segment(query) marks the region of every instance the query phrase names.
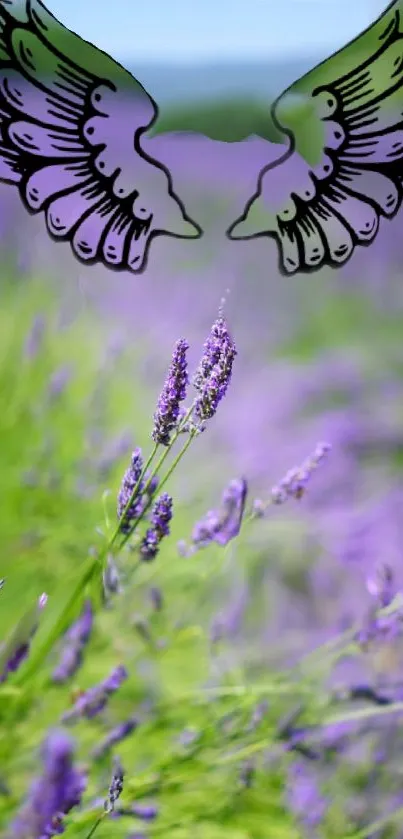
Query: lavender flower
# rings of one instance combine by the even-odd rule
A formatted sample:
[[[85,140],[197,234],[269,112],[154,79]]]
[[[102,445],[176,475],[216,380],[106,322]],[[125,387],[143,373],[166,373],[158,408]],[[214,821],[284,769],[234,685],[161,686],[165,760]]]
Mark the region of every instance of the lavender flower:
[[[247,483],[245,478],[232,480],[225,489],[222,496],[220,509],[210,511],[195,525],[192,535],[192,544],[189,550],[185,544],[180,543],[179,548],[180,552],[187,555],[207,546],[213,542],[222,546],[226,545],[239,534],[244,513],[247,494]]]
[[[367,579],[367,588],[374,600],[367,612],[363,625],[357,634],[356,640],[360,646],[366,649],[371,642],[380,642],[381,646],[392,645],[401,636],[403,627],[403,615],[400,607],[388,614],[378,614],[378,610],[390,606],[397,592],[392,571],[389,566],[382,563],[378,565],[373,576]]]
[[[186,354],[189,346],[185,339],[180,339],[175,346],[167,377],[162,390],[154,416],[154,427],[152,433],[152,439],[158,444],[168,447],[171,441],[172,432],[177,428],[180,417],[180,404],[186,397],[188,378]]]
[[[57,369],[53,374],[49,382],[48,391],[50,399],[54,400],[61,396],[65,390],[72,376],[72,368],[68,364]]]
[[[131,523],[137,518],[142,509],[143,502],[142,495],[142,491],[144,488],[144,478],[138,483],[143,469],[143,460],[142,453],[140,448],[136,448],[132,454],[131,463],[130,467],[126,470],[118,497],[117,515],[120,522],[120,529],[122,533],[126,534],[130,532]],[[127,507],[137,484],[138,486],[135,498],[131,502],[128,508]]]
[[[391,604],[397,592],[394,582],[392,569],[383,563],[377,566],[374,576],[367,579],[367,588],[369,592],[375,600],[378,608],[385,608]]]
[[[289,780],[287,792],[288,801],[291,808],[307,830],[307,834],[311,837],[316,834],[313,832],[320,825],[325,815],[329,805],[327,800],[321,793],[316,780],[316,776],[305,761],[300,760],[294,762],[290,768],[289,773]]]
[[[101,712],[107,704],[108,700],[120,687],[123,682],[128,678],[128,674],[124,666],[120,665],[111,672],[111,673],[104,681],[85,692],[85,694],[79,697],[72,709],[66,712],[62,718],[62,722],[71,722],[83,717],[91,719]]]
[[[140,803],[138,804],[134,803],[129,807],[119,807],[115,810],[119,816],[130,817],[135,817],[147,822],[154,821],[158,816],[158,809],[156,805]]]
[[[162,592],[160,588],[155,586],[150,588],[149,595],[150,599],[153,609],[158,612],[162,610],[164,602]]]
[[[155,475],[151,477],[147,470],[140,481],[143,469],[143,459],[141,449],[137,447],[132,454],[131,463],[130,467],[126,470],[118,496],[117,515],[120,522],[120,531],[124,534],[129,534],[131,530],[133,522],[141,515],[148,506],[152,497],[157,489],[159,481],[159,477]],[[134,496],[127,510],[126,509],[135,490]]]
[[[37,630],[38,626],[38,620],[41,612],[46,605],[48,597],[44,592],[39,598],[33,615],[25,615],[21,623],[21,628],[17,624],[15,641],[10,649],[10,654],[7,661],[4,663],[2,671],[0,669],[0,684],[6,681],[9,674],[16,672],[27,657],[29,652],[31,641]],[[0,658],[2,657],[3,647],[0,647]]]
[[[143,559],[148,561],[154,559],[158,552],[160,543],[170,532],[169,524],[172,518],[172,509],[173,503],[172,499],[167,493],[163,493],[155,502],[151,515],[151,522],[152,526],[148,530],[140,546],[140,554]]]
[[[270,501],[265,503],[260,500],[256,500],[253,505],[253,512],[256,517],[260,517],[264,515],[268,506],[272,504],[279,505],[284,503],[290,498],[300,500],[305,493],[307,485],[311,477],[332,447],[327,443],[319,443],[310,457],[305,460],[301,466],[293,468],[287,472],[285,476],[278,485],[272,488]]]
[[[212,327],[210,335],[204,346],[204,352],[193,380],[194,386],[199,395],[196,400],[194,412],[197,419],[202,423],[215,415],[219,404],[226,394],[232,375],[233,362],[237,354],[236,346],[228,330],[224,317],[221,312]]]
[[[123,740],[136,730],[139,724],[139,721],[137,717],[131,717],[126,721],[113,728],[101,742],[96,746],[92,752],[92,757],[97,760],[102,758],[117,744]]]
[[[20,812],[12,826],[12,835],[17,836],[21,839],[46,839],[64,833],[65,829],[63,822],[65,817],[72,809],[80,804],[82,795],[86,785],[86,781],[84,775],[73,767],[74,746],[72,740],[62,731],[55,731],[49,735],[45,743],[42,756],[44,767],[43,776],[33,784],[26,804]]]
[[[107,813],[111,813],[114,811],[116,802],[120,797],[123,791],[124,771],[119,758],[115,757],[113,773],[108,796],[104,803],[104,808]]]
[[[93,624],[93,615],[91,601],[87,600],[85,603],[81,614],[75,623],[71,626],[66,635],[64,648],[59,662],[53,673],[52,677],[54,682],[60,684],[64,683],[75,674],[82,663],[83,655],[83,651],[90,637]]]
[[[27,358],[32,359],[36,357],[41,348],[46,328],[46,321],[43,315],[37,315],[34,320],[25,341],[24,354]]]
[[[123,590],[119,571],[114,558],[112,555],[108,555],[105,568],[103,571],[103,585],[104,601],[107,605],[110,598],[113,594],[122,594]]]

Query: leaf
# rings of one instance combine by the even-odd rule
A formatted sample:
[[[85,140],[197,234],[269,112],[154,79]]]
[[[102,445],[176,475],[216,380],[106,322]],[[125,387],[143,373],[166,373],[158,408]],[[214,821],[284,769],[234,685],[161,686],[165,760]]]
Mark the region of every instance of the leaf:
[[[97,571],[101,577],[101,564],[98,558],[91,557],[85,563],[74,585],[67,585],[68,593],[61,597],[52,597],[52,605],[48,608],[46,617],[35,637],[28,660],[20,669],[13,679],[13,683],[20,686],[24,685],[37,674],[41,666],[55,643],[66,630],[81,607],[84,599],[87,586],[92,582]],[[66,591],[66,581],[61,588]]]

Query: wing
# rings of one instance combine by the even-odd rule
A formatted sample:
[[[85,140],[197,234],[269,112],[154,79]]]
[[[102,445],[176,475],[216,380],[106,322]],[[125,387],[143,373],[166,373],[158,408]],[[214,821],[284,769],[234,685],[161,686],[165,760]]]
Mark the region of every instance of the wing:
[[[243,214],[226,232],[230,239],[241,239],[267,235],[277,240],[280,254],[280,270],[285,274],[313,271],[327,264],[337,268],[349,259],[357,246],[370,245],[376,238],[382,218],[391,219],[396,215],[402,201],[403,185],[403,0],[395,0],[375,23],[353,42],[293,85],[273,104],[273,118],[289,138],[288,148],[277,161],[260,172],[257,190],[248,203]]]
[[[164,234],[181,238],[198,238],[202,231],[188,217],[180,199],[174,194],[170,172],[144,152],[141,146],[142,135],[158,117],[157,105],[135,79],[108,56],[63,27],[38,0],[0,0],[0,181],[17,186],[24,205],[30,213],[44,212],[48,233],[57,241],[69,241],[76,257],[85,264],[99,262],[113,269],[140,273],[146,266],[149,246],[154,237]]]

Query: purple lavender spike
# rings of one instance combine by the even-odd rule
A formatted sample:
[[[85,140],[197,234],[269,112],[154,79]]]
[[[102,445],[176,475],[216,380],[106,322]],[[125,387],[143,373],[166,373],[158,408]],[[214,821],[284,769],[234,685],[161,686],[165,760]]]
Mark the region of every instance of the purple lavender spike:
[[[209,511],[204,518],[197,522],[193,530],[191,552],[206,547],[214,541],[221,546],[225,546],[239,534],[244,513],[247,495],[247,483],[245,478],[232,480],[224,490],[221,501],[221,509]]]
[[[31,360],[36,357],[41,347],[46,327],[46,321],[43,315],[37,315],[33,322],[25,342],[24,355]]]
[[[30,649],[31,641],[37,630],[39,618],[41,611],[45,608],[48,598],[44,592],[39,598],[36,606],[33,611],[26,614],[16,628],[16,634],[15,639],[12,639],[12,645],[9,656],[0,672],[0,683],[5,682],[9,674],[16,672],[27,657]],[[0,647],[0,655],[4,655],[7,648],[7,641],[4,647]]]
[[[122,533],[126,533],[130,532],[131,523],[137,518],[142,509],[143,502],[142,493],[144,486],[144,479],[139,483],[143,467],[143,459],[141,449],[137,448],[133,452],[130,466],[125,473],[118,497],[117,515],[120,522],[120,529]],[[125,510],[137,485],[138,489],[135,497],[127,510]]]
[[[158,816],[159,811],[157,806],[151,804],[137,803],[139,804],[134,804],[129,808],[119,808],[120,815],[134,816],[142,820],[147,822],[154,821]]]
[[[81,614],[75,623],[71,626],[66,635],[64,646],[59,663],[53,672],[52,677],[54,683],[63,684],[76,673],[82,663],[84,649],[89,640],[91,634],[93,623],[93,614],[91,600],[86,600]]]
[[[293,763],[289,771],[289,777],[287,793],[288,801],[291,808],[297,817],[308,830],[311,837],[312,832],[320,825],[326,813],[329,803],[327,799],[321,794],[315,774],[304,761],[298,760]]]
[[[102,741],[93,749],[92,754],[93,759],[98,760],[102,758],[116,745],[126,738],[137,729],[139,722],[138,717],[133,717],[118,725],[110,731]]]
[[[269,502],[263,502],[259,499],[255,500],[253,504],[253,512],[256,517],[263,517],[270,504],[279,505],[283,504],[290,498],[300,500],[305,493],[307,485],[313,474],[324,459],[331,449],[330,443],[319,443],[310,457],[309,457],[298,467],[290,469],[278,485],[273,487],[271,491],[271,497]]]
[[[169,446],[173,432],[177,428],[180,417],[180,404],[186,397],[188,381],[187,358],[187,351],[189,346],[185,339],[181,339],[176,343],[166,380],[160,396],[154,418],[154,425],[152,438],[158,445]]]
[[[105,708],[110,697],[119,689],[123,682],[128,678],[128,674],[124,666],[120,665],[112,671],[110,675],[103,681],[99,684],[90,689],[82,696],[77,701],[73,707],[63,715],[62,722],[72,722],[82,718],[91,719],[97,715]]]
[[[48,839],[65,832],[64,818],[72,809],[80,804],[82,795],[86,785],[86,777],[73,766],[74,748],[74,743],[64,731],[55,731],[48,736],[44,746],[42,756],[44,768],[43,774],[33,785],[29,794],[27,802],[22,808],[12,826],[12,835],[21,839]]]
[[[199,393],[195,404],[194,413],[197,420],[202,424],[214,416],[220,403],[226,394],[232,377],[233,364],[237,353],[235,344],[229,332],[224,316],[221,312],[212,327],[210,335],[205,344],[202,358],[193,380],[194,387]]]
[[[148,561],[154,559],[158,552],[160,544],[163,538],[169,535],[170,531],[169,525],[172,518],[172,509],[173,503],[172,499],[167,493],[163,493],[155,502],[150,518],[152,526],[148,530],[140,546],[140,555],[142,559]]]
[[[48,391],[50,399],[54,400],[60,397],[63,393],[72,377],[72,367],[65,365],[55,371],[49,382]]]
[[[124,769],[118,757],[114,757],[114,767],[110,786],[108,796],[104,803],[104,808],[107,813],[113,813],[115,809],[115,805],[123,792],[124,778]]]

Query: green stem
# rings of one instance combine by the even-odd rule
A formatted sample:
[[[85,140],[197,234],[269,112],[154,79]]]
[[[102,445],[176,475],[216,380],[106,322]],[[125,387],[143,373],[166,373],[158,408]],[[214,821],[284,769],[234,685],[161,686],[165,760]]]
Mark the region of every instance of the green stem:
[[[94,835],[97,829],[102,822],[106,816],[106,812],[103,812],[97,819],[96,821],[91,828],[85,839],[91,839]]]
[[[55,640],[62,634],[65,629],[66,616],[68,615],[81,592],[92,580],[99,566],[99,558],[95,557],[80,575],[63,609],[49,629],[42,642],[35,650],[35,639],[33,643],[33,648],[25,664],[21,668],[15,676],[14,684],[20,686],[24,684],[37,670],[51,649]]]
[[[160,493],[187,450],[196,435],[196,431],[190,433],[184,445],[176,457],[173,461],[161,483],[158,486],[157,491]],[[133,523],[130,533],[125,535],[120,545],[120,549],[122,549],[139,524],[151,505],[154,496],[151,496],[145,507],[137,518]],[[161,459],[159,464],[157,466],[156,471],[158,471],[168,452]],[[143,491],[146,492],[146,487]]]
[[[159,446],[159,444],[155,444],[153,449],[147,461],[142,470],[129,499],[110,539],[102,555],[104,559],[104,554],[108,554],[112,549],[117,538],[121,532],[121,525],[127,514],[135,499],[142,481],[151,463],[155,456]]]
[[[351,835],[351,839],[368,839],[381,830],[394,822],[403,818],[403,807],[400,808],[391,813],[381,817],[366,827]]]
[[[153,479],[159,472],[183,428],[190,418],[194,408],[194,402],[184,416],[178,426],[169,444],[164,451],[154,469],[151,473],[142,491],[143,495],[147,493]],[[160,444],[156,444],[152,453],[145,466],[133,492],[117,525],[112,537],[103,553],[103,558],[109,553],[114,544],[118,535],[121,535],[121,524],[128,510],[132,504],[144,475],[155,455]],[[121,550],[133,534],[138,524],[142,519],[152,500],[152,496],[146,507],[138,518],[132,523],[129,533],[125,534],[119,546],[119,550]],[[160,491],[161,484],[158,488]]]

